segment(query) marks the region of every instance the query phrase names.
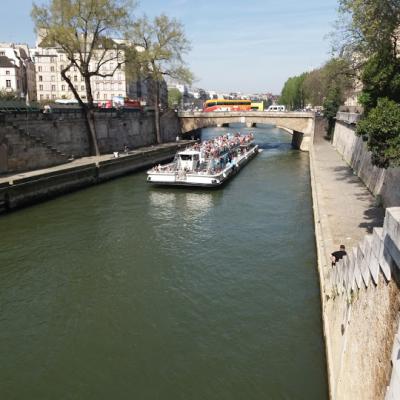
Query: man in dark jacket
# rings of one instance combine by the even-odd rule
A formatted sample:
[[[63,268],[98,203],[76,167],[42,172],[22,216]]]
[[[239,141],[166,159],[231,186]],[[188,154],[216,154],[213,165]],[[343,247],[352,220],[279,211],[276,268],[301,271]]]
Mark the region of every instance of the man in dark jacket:
[[[347,255],[347,252],[345,251],[345,247],[344,245],[340,245],[340,250],[333,252],[331,255],[332,266],[334,266],[339,260],[343,258],[343,256]]]

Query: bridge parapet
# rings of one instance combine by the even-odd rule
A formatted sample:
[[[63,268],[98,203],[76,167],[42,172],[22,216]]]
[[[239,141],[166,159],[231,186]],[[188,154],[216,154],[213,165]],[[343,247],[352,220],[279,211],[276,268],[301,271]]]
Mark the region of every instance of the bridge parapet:
[[[312,112],[271,112],[267,111],[241,112],[210,112],[186,111],[177,113],[181,124],[182,133],[191,132],[198,129],[215,126],[220,126],[232,123],[244,123],[248,126],[252,126],[258,124],[272,124],[284,128],[292,133],[293,137],[292,142],[293,146],[301,150],[308,151],[311,142],[314,134],[315,122],[315,114]]]

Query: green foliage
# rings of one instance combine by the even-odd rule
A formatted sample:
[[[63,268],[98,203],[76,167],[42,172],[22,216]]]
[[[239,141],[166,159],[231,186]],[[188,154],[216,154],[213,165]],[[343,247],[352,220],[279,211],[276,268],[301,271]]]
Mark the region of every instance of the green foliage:
[[[359,99],[359,100],[364,107],[367,113],[376,106],[379,98],[386,97],[395,101],[400,102],[400,62],[397,58],[392,56],[390,49],[386,49],[382,48],[379,53],[372,55],[365,64],[361,76],[361,80],[363,84],[362,94]]]
[[[338,29],[341,37],[340,48],[342,52],[346,52],[351,55],[357,55],[368,58],[371,55],[378,53],[383,46],[390,46],[393,50],[393,54],[396,54],[397,42],[396,34],[397,30],[400,25],[400,0],[339,0],[339,14],[341,18]]]
[[[180,91],[179,90],[175,88],[171,88],[168,92],[168,102],[169,108],[176,108],[180,103],[182,99],[182,95]]]
[[[358,123],[357,130],[358,134],[368,138],[368,147],[372,154],[372,160],[374,165],[385,168],[392,166],[400,166],[400,105],[393,101],[386,98],[382,98],[377,101],[377,106],[370,111],[367,116]]]
[[[400,101],[400,67],[398,42],[399,38],[400,14],[400,0],[339,0],[340,8],[342,39],[341,50],[347,52],[353,59],[360,70],[360,77],[363,87],[359,100],[364,107],[366,117],[358,124],[357,133],[367,138],[369,148],[372,152],[372,160],[375,165],[386,168],[392,165],[399,165],[400,143],[399,136],[400,128],[399,105],[395,103]]]
[[[285,83],[283,88],[281,94],[279,101],[282,104],[287,106],[287,108],[292,110],[300,108],[304,108],[305,104],[305,94],[303,86],[304,81],[307,75],[308,74],[304,73],[302,75],[289,78]]]

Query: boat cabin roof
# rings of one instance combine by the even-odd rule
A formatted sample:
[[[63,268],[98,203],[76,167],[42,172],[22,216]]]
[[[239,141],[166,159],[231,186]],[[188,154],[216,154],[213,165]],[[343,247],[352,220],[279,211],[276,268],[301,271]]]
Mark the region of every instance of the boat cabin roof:
[[[178,153],[180,155],[199,155],[200,153],[199,151],[193,150],[185,150]]]

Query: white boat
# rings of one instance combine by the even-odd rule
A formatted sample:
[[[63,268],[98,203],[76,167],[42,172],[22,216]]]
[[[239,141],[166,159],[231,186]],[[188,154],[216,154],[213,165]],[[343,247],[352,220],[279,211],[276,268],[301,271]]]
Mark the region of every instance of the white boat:
[[[177,153],[173,162],[165,165],[156,165],[147,172],[147,181],[152,184],[163,185],[188,186],[216,187],[221,185],[234,175],[250,160],[259,152],[258,145],[254,144],[254,139],[252,134],[244,136],[237,134],[220,136],[212,140],[196,144],[184,150]]]

